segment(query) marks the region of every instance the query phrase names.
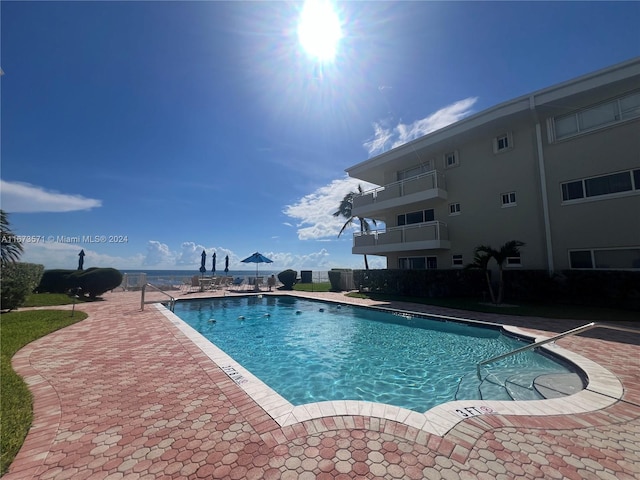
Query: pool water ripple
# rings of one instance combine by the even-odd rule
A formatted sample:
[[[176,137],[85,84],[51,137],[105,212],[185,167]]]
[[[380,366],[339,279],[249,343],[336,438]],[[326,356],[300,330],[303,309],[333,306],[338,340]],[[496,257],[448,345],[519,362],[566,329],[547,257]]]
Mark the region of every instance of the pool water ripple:
[[[475,372],[477,362],[522,346],[522,341],[504,335],[495,329],[402,315],[351,306],[345,306],[289,297],[254,296],[177,303],[174,313],[294,405],[331,400],[361,400],[388,404],[423,412],[436,405],[456,399],[480,398],[477,387],[470,379]],[[492,372],[500,372],[501,382],[524,371],[539,373],[565,373],[572,370],[538,353],[529,352],[510,357],[493,365]],[[508,392],[491,391],[496,400],[510,399]],[[458,388],[463,377],[465,388]]]

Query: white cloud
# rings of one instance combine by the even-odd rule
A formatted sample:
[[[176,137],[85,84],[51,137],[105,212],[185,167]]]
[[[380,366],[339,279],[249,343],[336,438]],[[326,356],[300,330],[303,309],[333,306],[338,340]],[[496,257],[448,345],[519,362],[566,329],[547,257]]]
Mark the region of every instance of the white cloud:
[[[183,242],[179,251],[176,256],[175,264],[178,266],[182,266],[187,265],[192,266],[200,263],[201,259],[201,254],[203,250],[207,249],[201,245],[197,244],[193,242]]]
[[[147,252],[142,263],[142,265],[150,267],[156,267],[160,265],[162,266],[175,264],[175,254],[171,251],[167,245],[154,240],[150,240],[147,245]]]
[[[352,178],[346,177],[334,181],[299,199],[295,204],[286,206],[283,213],[295,220],[299,240],[312,240],[330,237],[336,237],[347,219],[341,217],[334,217],[333,213],[338,209],[340,202],[347,193],[357,190],[359,183],[365,191],[375,186]]]
[[[386,127],[382,122],[376,122],[373,124],[374,134],[372,138],[363,144],[370,156],[373,156],[406,143],[458,121],[468,116],[473,112],[472,107],[477,102],[477,97],[469,97],[447,106],[439,110],[425,118],[417,120],[409,125],[401,123],[391,128]]]
[[[16,182],[11,182],[0,180],[0,192],[2,208],[7,212],[16,213],[61,212],[66,212],[82,210],[88,210],[93,208],[102,206],[101,200],[87,198],[80,195],[66,194],[45,190],[44,188],[26,183]]]
[[[81,244],[75,243],[53,242],[48,242],[44,243],[23,243],[24,251],[20,261],[45,265],[45,269],[52,269],[56,268],[67,269],[76,269],[78,265],[78,257],[80,250],[84,250],[85,254],[83,267],[86,269],[92,267],[109,267],[127,269],[141,268],[144,260],[144,255],[138,253],[128,257],[115,256],[100,252]]]

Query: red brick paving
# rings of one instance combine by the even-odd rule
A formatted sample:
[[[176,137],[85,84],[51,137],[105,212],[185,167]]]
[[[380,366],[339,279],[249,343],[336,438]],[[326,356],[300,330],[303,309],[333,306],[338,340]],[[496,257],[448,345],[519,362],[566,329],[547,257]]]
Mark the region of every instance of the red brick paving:
[[[90,318],[27,345],[13,359],[14,368],[28,383],[34,397],[34,422],[24,444],[4,479],[154,479],[158,478],[261,479],[350,479],[354,478],[453,479],[561,478],[639,479],[640,471],[640,340],[606,330],[560,340],[559,344],[602,365],[618,376],[625,388],[622,400],[603,410],[586,414],[539,417],[488,415],[464,419],[442,438],[386,419],[357,416],[341,416],[317,419],[282,428],[157,310],[149,306],[143,313],[139,309],[139,293],[118,292],[105,295],[105,301],[80,306]],[[545,332],[563,330],[575,326],[541,319],[507,318],[508,323]],[[398,308],[466,316],[472,314],[399,303]],[[473,318],[501,322],[497,316],[478,314]]]

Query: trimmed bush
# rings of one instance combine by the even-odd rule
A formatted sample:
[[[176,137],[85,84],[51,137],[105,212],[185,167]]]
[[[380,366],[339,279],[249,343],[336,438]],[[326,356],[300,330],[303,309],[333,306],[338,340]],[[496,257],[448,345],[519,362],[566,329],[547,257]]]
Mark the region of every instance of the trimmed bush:
[[[379,270],[354,270],[354,282],[356,287],[363,291],[396,295],[432,298],[455,297],[480,297],[486,288],[486,282],[483,271],[478,270],[454,269],[448,270],[416,270],[383,269]]]
[[[331,284],[331,291],[332,291],[336,292],[341,291],[340,283],[341,279],[341,272],[337,270],[330,270],[332,271],[328,271],[328,274],[329,280]]]
[[[278,276],[279,281],[283,284],[283,290],[292,290],[296,282],[297,278],[297,271],[289,269],[279,273]]]
[[[26,263],[8,263],[2,266],[1,274],[2,278],[1,287],[1,297],[0,301],[2,310],[12,310],[22,305],[29,294],[33,292],[36,287],[39,283],[44,271],[44,265]]]
[[[66,293],[69,289],[69,276],[77,271],[76,270],[56,269],[49,270],[45,270],[39,284],[36,289],[38,293]]]
[[[113,268],[91,268],[84,271],[76,271],[68,278],[72,284],[71,288],[80,288],[83,295],[89,295],[90,298],[95,298],[110,290],[116,289],[122,282],[123,276],[121,272]]]
[[[38,288],[38,292],[42,293],[46,292],[51,293],[67,293],[71,290],[79,288],[82,295],[87,295],[92,299],[102,294],[119,286],[122,282],[122,273],[118,270],[111,268],[101,268],[93,267],[86,270],[46,270]]]

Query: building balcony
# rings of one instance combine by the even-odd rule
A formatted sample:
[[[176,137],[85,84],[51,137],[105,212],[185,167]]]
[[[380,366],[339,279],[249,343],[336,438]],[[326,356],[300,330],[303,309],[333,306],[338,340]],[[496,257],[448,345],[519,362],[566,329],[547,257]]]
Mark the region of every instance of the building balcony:
[[[386,253],[403,251],[416,250],[450,249],[447,226],[444,222],[435,221],[428,222],[361,233],[354,233],[352,254],[361,254],[382,255]]]
[[[444,174],[435,170],[367,191],[353,198],[352,214],[357,217],[374,218],[385,210],[400,206],[407,206],[433,199],[447,200],[447,194]]]

